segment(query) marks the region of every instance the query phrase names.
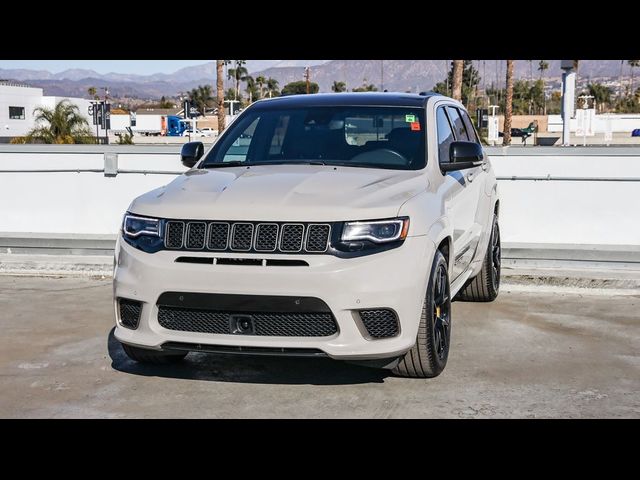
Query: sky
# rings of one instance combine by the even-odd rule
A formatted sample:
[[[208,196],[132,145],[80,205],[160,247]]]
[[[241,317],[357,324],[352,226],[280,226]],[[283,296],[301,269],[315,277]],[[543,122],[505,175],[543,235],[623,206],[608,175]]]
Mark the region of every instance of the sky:
[[[172,73],[181,68],[205,63],[212,60],[145,60],[141,61],[137,60],[0,60],[0,68],[9,69],[15,69],[19,68],[39,70],[47,70],[53,73],[57,73],[69,69],[90,69],[102,74],[113,72],[131,74],[136,74],[145,75],[157,73]]]
[[[171,74],[184,67],[200,65],[214,60],[0,60],[0,69],[14,69],[47,70],[52,73],[58,73],[68,69],[86,69],[93,70],[101,74],[113,73],[147,75],[161,73]],[[251,72],[275,66],[315,65],[323,63],[328,60],[248,60],[247,66]]]

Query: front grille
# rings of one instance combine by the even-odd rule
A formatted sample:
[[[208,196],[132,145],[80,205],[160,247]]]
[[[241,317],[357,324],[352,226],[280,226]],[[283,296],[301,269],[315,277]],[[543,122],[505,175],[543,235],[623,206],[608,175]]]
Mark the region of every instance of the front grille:
[[[249,312],[250,313],[194,309],[165,306],[158,306],[158,322],[164,328],[171,330],[191,332],[219,334],[231,334],[233,329],[231,316],[244,315],[251,317],[254,330],[253,335],[262,336],[311,337],[321,337],[333,335],[338,331],[336,322],[332,314],[327,312],[297,313]]]
[[[260,251],[269,252],[275,250],[277,245],[278,231],[278,225],[272,223],[268,224],[259,224],[257,227],[255,247],[255,250]]]
[[[398,320],[396,315],[392,310],[386,309],[373,309],[371,310],[362,310],[359,312],[362,322],[370,337],[375,338],[384,338],[396,336],[398,333]]]
[[[305,245],[305,249],[310,252],[322,252],[326,251],[328,244],[330,232],[330,226],[326,224],[310,224],[307,229],[307,236]]]
[[[224,250],[227,248],[228,242],[229,229],[230,227],[228,223],[212,222],[209,227],[209,234],[207,248],[211,250]]]
[[[203,249],[205,245],[205,241],[207,225],[203,222],[192,222],[188,224],[187,230],[186,249]]]
[[[249,251],[251,248],[254,228],[253,224],[247,223],[235,223],[232,228],[231,245],[231,249],[237,251]]]
[[[122,325],[128,328],[133,329],[137,329],[138,326],[142,308],[142,303],[138,301],[131,300],[120,298],[118,302],[119,304],[120,321]]]
[[[311,253],[319,254],[327,251],[330,243],[331,229],[331,224],[319,224],[260,222],[216,222],[167,220],[165,224],[164,244],[166,249],[181,250],[201,250],[238,252]]]
[[[303,239],[304,225],[300,224],[283,224],[280,242],[280,250],[284,252],[298,252],[302,250],[302,243]]]
[[[166,223],[165,244],[166,247],[172,249],[178,249],[182,248],[183,244],[184,231],[185,227],[185,223],[180,221],[170,221]]]

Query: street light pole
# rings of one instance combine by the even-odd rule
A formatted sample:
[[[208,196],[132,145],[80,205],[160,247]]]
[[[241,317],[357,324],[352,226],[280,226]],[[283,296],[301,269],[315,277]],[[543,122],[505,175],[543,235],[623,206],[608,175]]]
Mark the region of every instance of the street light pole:
[[[310,67],[308,66],[306,67],[305,68],[305,72],[304,76],[306,81],[306,94],[310,94]]]

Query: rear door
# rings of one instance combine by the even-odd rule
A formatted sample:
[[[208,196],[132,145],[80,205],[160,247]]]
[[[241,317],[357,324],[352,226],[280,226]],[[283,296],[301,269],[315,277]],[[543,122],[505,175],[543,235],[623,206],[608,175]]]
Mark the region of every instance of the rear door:
[[[469,265],[473,256],[472,243],[475,211],[473,207],[474,201],[474,193],[465,177],[465,171],[455,171],[444,174],[442,189],[445,206],[445,213],[453,226],[453,267],[450,273],[452,281],[459,277]],[[449,148],[451,143],[457,139],[455,132],[456,125],[449,116],[448,112],[449,106],[442,105],[436,108],[436,125],[438,145],[438,158],[440,164],[449,163]]]

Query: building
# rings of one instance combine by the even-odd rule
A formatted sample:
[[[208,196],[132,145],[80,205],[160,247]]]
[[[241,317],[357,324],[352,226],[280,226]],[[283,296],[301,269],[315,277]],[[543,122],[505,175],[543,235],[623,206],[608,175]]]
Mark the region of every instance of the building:
[[[31,87],[27,85],[8,81],[0,81],[0,143],[9,143],[12,138],[26,135],[35,125],[34,109],[38,107],[52,108],[60,101],[65,99],[78,106],[80,112],[86,119],[91,129],[95,131],[92,118],[89,114],[90,101],[86,99],[69,97],[44,96],[42,88]],[[99,128],[98,135],[104,135],[104,131]]]

